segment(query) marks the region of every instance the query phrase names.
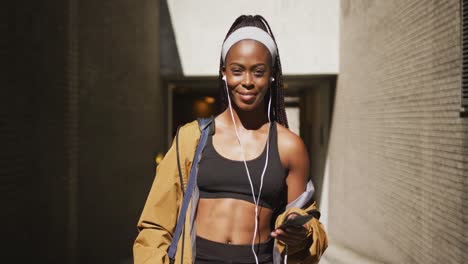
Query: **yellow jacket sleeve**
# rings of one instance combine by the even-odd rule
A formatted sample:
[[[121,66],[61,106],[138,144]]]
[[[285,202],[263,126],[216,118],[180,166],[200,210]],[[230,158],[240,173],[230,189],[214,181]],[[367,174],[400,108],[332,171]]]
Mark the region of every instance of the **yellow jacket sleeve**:
[[[276,240],[276,246],[281,255],[288,254],[288,263],[300,263],[309,264],[318,263],[328,244],[327,236],[323,226],[315,217],[306,223],[307,235],[307,239],[297,246],[286,246],[281,240]],[[302,209],[296,207],[292,207],[288,209],[280,215],[278,217],[275,224],[275,228],[278,228],[288,215],[292,213],[296,213],[300,215],[307,215],[306,211],[317,209],[315,201],[314,203],[307,207]]]
[[[155,177],[137,226],[139,232],[133,246],[134,264],[153,263],[169,263],[169,259],[167,252],[169,246],[171,242],[177,219],[181,195],[177,164],[176,159],[176,150],[174,142],[171,147],[163,159],[157,167]]]
[[[134,264],[140,264],[149,263],[154,264],[169,263],[169,259],[167,251],[171,243],[183,197],[181,188],[180,179],[177,162],[177,153],[175,141],[174,139],[170,148],[163,159],[156,168],[156,174],[139,220],[137,226],[139,232],[133,246]],[[182,176],[184,182],[184,186],[187,186],[188,175],[195,150],[200,134],[197,121],[196,120],[181,127],[179,133],[179,151]]]

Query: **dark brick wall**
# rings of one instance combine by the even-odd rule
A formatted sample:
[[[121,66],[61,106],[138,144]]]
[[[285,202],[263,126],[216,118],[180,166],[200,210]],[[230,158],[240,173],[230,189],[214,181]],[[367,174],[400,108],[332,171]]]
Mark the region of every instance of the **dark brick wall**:
[[[71,62],[67,53],[69,37],[67,33],[69,3],[61,1],[46,1],[39,4],[32,0],[5,4],[6,15],[1,18],[6,20],[2,25],[2,30],[6,31],[2,38],[6,42],[2,47],[2,72],[6,75],[5,82],[2,86],[1,115],[0,121],[2,141],[1,171],[2,203],[6,203],[2,218],[5,223],[1,226],[5,231],[7,248],[3,250],[3,257],[15,263],[27,263],[38,259],[50,263],[59,263],[68,260],[70,240],[68,235],[70,230],[69,211],[69,196],[70,154],[73,150],[70,146],[69,133],[72,122],[69,107],[70,101],[68,69]]]
[[[461,53],[460,46],[460,14],[459,1],[343,1],[341,3],[340,28],[340,66],[330,144],[330,199],[329,234],[337,241],[356,252],[386,263],[464,263],[468,259],[467,222],[467,157],[468,119],[459,118]]]
[[[159,23],[159,1],[94,1],[88,0],[79,2],[79,138],[79,176],[78,199],[80,263],[115,263],[132,257],[132,245],[137,233],[136,225],[154,176],[154,158],[156,153],[164,150],[166,136],[162,133],[167,130],[163,122],[161,87],[159,83],[159,41],[158,37]]]
[[[7,247],[2,249],[2,261],[12,263],[129,263],[132,257],[132,244],[137,233],[136,224],[154,176],[154,157],[157,152],[164,152],[166,136],[164,132],[161,89],[159,78],[159,1],[50,1],[7,2],[2,8],[0,29],[2,36],[0,46],[2,77],[0,108],[0,133],[1,137],[0,176],[2,215],[2,232]]]

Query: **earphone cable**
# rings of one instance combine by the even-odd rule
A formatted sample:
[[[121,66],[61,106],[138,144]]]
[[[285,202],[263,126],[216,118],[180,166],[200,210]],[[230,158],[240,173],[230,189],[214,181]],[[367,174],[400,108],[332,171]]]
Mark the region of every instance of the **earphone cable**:
[[[266,158],[264,167],[261,176],[259,191],[257,198],[255,196],[254,188],[253,184],[247,164],[245,157],[245,154],[241,140],[237,130],[237,128],[232,109],[231,101],[228,88],[226,77],[224,76],[223,78],[225,85],[227,95],[228,99],[229,108],[231,116],[235,130],[236,136],[241,149],[242,158],[247,174],[249,182],[251,187],[252,195],[255,205],[255,222],[254,233],[252,243],[252,251],[254,255],[257,264],[258,264],[258,258],[254,247],[259,224],[258,221],[258,208],[262,190],[264,177],[268,163],[269,149],[270,128],[271,122],[270,116],[271,100],[271,88],[270,93],[268,107],[268,117],[269,123],[267,140],[266,145]]]

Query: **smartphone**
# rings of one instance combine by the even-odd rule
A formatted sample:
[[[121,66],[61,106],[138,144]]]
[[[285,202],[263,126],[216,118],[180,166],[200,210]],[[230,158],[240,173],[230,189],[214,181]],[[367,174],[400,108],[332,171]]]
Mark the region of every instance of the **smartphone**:
[[[313,215],[299,215],[294,218],[289,218],[284,221],[278,228],[284,230],[285,228],[292,227],[300,227],[302,226],[315,216]]]

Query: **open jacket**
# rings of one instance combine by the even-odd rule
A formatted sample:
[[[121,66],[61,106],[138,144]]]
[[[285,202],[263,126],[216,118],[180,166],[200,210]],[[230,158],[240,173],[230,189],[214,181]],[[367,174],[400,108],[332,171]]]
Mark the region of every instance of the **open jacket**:
[[[176,145],[174,140],[170,148],[156,169],[156,175],[141,215],[137,225],[139,233],[133,244],[134,264],[158,264],[162,263],[169,264],[169,259],[167,251],[172,239],[183,198],[178,170]],[[317,263],[328,245],[327,237],[322,224],[314,218],[307,223],[308,237],[301,245],[294,247],[286,247],[281,241],[276,240],[273,254],[275,263],[280,263],[286,253],[288,257],[288,263]],[[182,177],[186,188],[196,148],[201,135],[198,122],[194,121],[181,127],[179,131],[179,154]],[[181,263],[183,247],[183,263],[190,264],[194,262],[195,248],[196,227],[194,223],[196,210],[198,202],[198,188],[195,186],[186,216],[185,229],[178,244],[175,263]],[[309,181],[305,192],[293,202],[287,205],[286,210],[276,218],[275,228],[279,226],[289,213],[294,212],[304,216],[308,210],[317,208],[315,202],[310,204],[311,197],[314,190],[311,182]]]

